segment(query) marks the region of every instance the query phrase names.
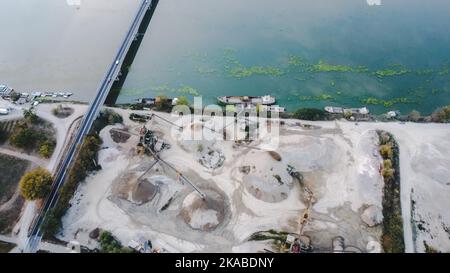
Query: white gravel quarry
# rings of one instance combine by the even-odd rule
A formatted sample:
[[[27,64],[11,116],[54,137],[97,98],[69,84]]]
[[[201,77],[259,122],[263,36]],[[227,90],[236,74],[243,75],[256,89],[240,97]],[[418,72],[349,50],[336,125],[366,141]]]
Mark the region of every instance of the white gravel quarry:
[[[171,149],[162,152],[161,157],[174,166],[191,180],[201,189],[216,191],[226,204],[223,221],[219,221],[217,214],[213,209],[198,210],[190,216],[190,225],[179,216],[180,210],[192,200],[187,198],[193,191],[186,183],[173,193],[173,199],[165,211],[153,212],[150,208],[151,204],[139,206],[113,195],[111,188],[119,176],[143,163],[153,161],[150,157],[136,157],[132,152],[138,140],[133,136],[125,143],[117,144],[108,140],[104,142],[105,149],[100,151],[99,160],[102,170],[90,176],[80,187],[69,211],[65,218],[61,238],[67,240],[77,239],[92,248],[97,243],[87,239],[86,233],[97,227],[109,230],[125,244],[131,240],[144,236],[152,240],[153,245],[170,252],[198,252],[215,251],[257,252],[273,246],[269,241],[247,241],[253,233],[272,229],[278,231],[297,232],[299,218],[306,206],[299,183],[292,181],[285,168],[290,164],[303,174],[307,186],[313,191],[317,201],[311,209],[311,220],[305,228],[305,233],[311,237],[313,245],[322,248],[330,247],[333,236],[343,236],[348,243],[367,251],[380,239],[381,231],[380,226],[370,227],[360,218],[364,211],[371,206],[369,218],[376,221],[381,207],[383,181],[379,171],[381,159],[377,152],[378,140],[375,130],[382,129],[392,133],[400,145],[402,207],[405,227],[405,238],[407,251],[424,251],[423,240],[437,249],[450,252],[450,239],[443,226],[449,226],[450,222],[445,211],[450,206],[448,177],[450,146],[450,125],[437,124],[353,123],[344,121],[328,122],[301,122],[317,126],[312,129],[296,126],[299,121],[287,120],[281,130],[280,143],[277,153],[282,157],[280,161],[275,160],[264,151],[243,146],[237,146],[228,141],[218,141],[203,143],[220,150],[226,159],[219,169],[207,168],[200,163],[196,151],[201,143],[196,142],[188,147],[178,140],[181,132],[175,132],[163,121],[155,118],[146,126],[162,136],[165,141],[171,144]],[[415,202],[413,220],[426,222],[426,232],[415,229],[414,238],[411,226],[411,195]],[[117,109],[123,116],[125,125],[134,132],[141,126],[128,119],[129,111]],[[209,231],[197,229],[206,223],[217,224],[217,228]],[[158,113],[168,119],[175,120],[170,114]],[[241,171],[243,166],[250,166],[250,171],[246,173]],[[177,182],[175,173],[165,173]],[[107,138],[108,127],[100,135]],[[160,167],[157,175],[168,171]]]

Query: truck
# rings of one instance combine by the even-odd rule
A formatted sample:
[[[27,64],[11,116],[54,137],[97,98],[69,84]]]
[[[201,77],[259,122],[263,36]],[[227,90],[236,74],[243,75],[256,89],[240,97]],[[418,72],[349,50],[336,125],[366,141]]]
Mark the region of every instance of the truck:
[[[4,108],[0,108],[0,115],[8,115],[9,114],[9,110]]]

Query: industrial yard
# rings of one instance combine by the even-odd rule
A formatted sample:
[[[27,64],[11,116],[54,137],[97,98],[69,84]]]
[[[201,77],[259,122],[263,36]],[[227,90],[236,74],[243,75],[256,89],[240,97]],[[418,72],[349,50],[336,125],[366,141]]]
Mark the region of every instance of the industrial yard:
[[[413,179],[422,159],[431,156],[426,152],[437,145],[441,148],[432,150],[445,155],[450,128],[446,125],[431,124],[367,123],[357,124],[345,121],[325,122],[305,122],[297,120],[285,120],[280,128],[279,147],[271,151],[263,150],[265,140],[246,142],[215,140],[189,140],[184,136],[197,130],[214,127],[214,119],[190,122],[190,117],[186,115],[182,129],[174,125],[178,118],[166,113],[113,109],[123,116],[123,124],[105,127],[100,133],[103,143],[98,160],[103,169],[88,177],[76,192],[72,206],[63,220],[63,231],[57,236],[66,241],[75,240],[93,249],[99,244],[88,236],[96,228],[111,231],[123,244],[144,238],[152,241],[154,247],[165,252],[246,252],[283,251],[284,240],[291,240],[301,234],[313,251],[381,252],[383,179],[380,173],[382,161],[378,151],[377,129],[390,130],[398,139],[401,151],[400,155],[402,182],[402,206],[404,222],[408,223],[410,207],[406,206],[412,196],[415,202],[414,221],[432,213],[437,215],[426,219],[428,231],[414,231],[414,243],[411,225],[405,224],[405,243],[407,251],[424,251],[423,240],[443,251],[450,249],[450,242],[441,228],[450,222],[441,210],[448,200],[440,199],[440,208],[433,209],[419,202],[428,194],[422,188],[435,189],[439,186],[439,192],[450,191],[444,182],[435,185],[435,180],[445,180],[450,164],[444,157],[428,167],[439,169],[439,177],[432,173],[419,184]],[[410,132],[424,132],[421,127],[427,127],[429,149],[414,151],[421,138],[410,138]],[[131,112],[150,116],[145,123],[132,122],[129,118]]]

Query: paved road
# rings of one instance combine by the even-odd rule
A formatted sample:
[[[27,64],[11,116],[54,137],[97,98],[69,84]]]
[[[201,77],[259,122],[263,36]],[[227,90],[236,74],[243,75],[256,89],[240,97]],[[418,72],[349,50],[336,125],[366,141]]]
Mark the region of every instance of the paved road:
[[[70,165],[74,159],[85,135],[89,132],[93,123],[99,112],[101,107],[104,103],[109,92],[118,74],[119,74],[121,65],[138,31],[139,26],[147,11],[151,6],[154,1],[148,0],[143,0],[133,21],[117,53],[98,90],[94,99],[91,103],[86,114],[81,123],[79,130],[76,134],[74,140],[70,145],[65,157],[62,162],[61,166],[55,177],[55,182],[42,210],[39,214],[37,219],[34,223],[31,232],[30,237],[24,250],[24,252],[35,252],[38,248],[42,236],[41,231],[41,226],[45,213],[50,209],[54,207],[59,197],[58,192],[63,184]]]

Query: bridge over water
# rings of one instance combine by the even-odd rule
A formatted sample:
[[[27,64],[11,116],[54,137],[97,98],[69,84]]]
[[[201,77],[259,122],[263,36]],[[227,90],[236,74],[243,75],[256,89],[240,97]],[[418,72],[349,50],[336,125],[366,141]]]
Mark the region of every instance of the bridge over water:
[[[68,171],[77,154],[85,136],[88,134],[94,121],[98,115],[111,89],[116,82],[120,81],[120,78],[127,69],[127,64],[123,63],[130,55],[130,48],[133,48],[136,43],[138,47],[147,27],[150,19],[159,1],[160,0],[142,0],[137,12],[127,33],[102,81],[87,111],[82,120],[80,125],[60,162],[50,193],[32,224],[24,251],[29,253],[36,252],[39,248],[39,244],[42,238],[41,226],[46,213],[55,206],[59,198],[59,190],[64,183]],[[133,50],[138,50],[135,46]]]

